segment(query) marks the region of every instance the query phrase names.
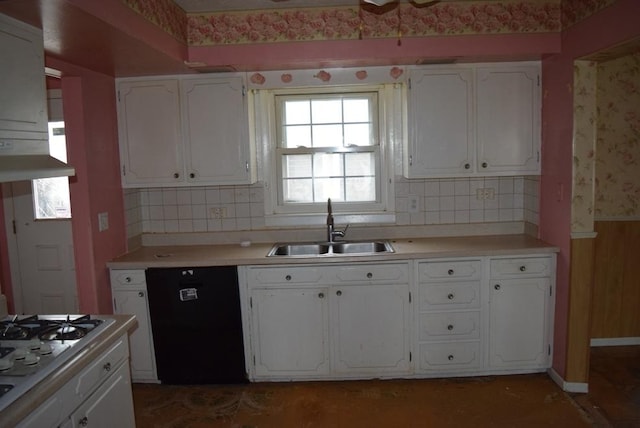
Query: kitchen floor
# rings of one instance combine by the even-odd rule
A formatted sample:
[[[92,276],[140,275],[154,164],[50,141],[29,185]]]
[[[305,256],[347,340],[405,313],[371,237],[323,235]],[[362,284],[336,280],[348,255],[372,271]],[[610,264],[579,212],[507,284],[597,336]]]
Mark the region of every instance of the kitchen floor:
[[[640,427],[640,347],[592,348],[590,390],[589,394],[565,394],[545,374],[416,380],[268,383],[222,386],[180,386],[135,384],[133,388],[137,428],[166,427],[213,427],[263,428],[272,427],[350,427],[543,427]]]

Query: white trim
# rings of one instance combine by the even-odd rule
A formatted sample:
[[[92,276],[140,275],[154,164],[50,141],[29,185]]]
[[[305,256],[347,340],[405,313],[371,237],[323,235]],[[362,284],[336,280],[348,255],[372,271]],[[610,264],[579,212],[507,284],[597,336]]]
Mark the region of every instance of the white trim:
[[[597,232],[571,232],[570,237],[571,235],[571,239],[588,239],[586,238],[592,239],[597,237]]]
[[[594,218],[594,221],[640,221],[640,216],[627,216],[623,217],[619,216],[600,216]]]
[[[620,337],[616,338],[592,338],[590,341],[590,346],[593,347],[619,346],[640,345],[640,337]]]
[[[576,382],[568,382],[563,379],[553,368],[549,368],[547,372],[551,378],[562,390],[566,392],[579,393],[588,393],[588,383]]]

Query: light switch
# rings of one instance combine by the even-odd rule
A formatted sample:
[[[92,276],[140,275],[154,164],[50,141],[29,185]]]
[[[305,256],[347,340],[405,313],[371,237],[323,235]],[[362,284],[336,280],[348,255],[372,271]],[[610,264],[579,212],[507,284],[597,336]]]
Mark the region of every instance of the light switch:
[[[419,212],[419,197],[416,195],[409,195],[408,198],[408,212],[411,213],[415,213]]]
[[[108,212],[103,212],[98,214],[99,230],[100,232],[108,230],[109,226],[108,216]]]

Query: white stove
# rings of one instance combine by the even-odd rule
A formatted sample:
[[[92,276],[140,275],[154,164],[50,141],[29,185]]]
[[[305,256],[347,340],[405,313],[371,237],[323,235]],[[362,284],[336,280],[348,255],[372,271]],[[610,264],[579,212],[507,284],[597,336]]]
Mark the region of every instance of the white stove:
[[[10,315],[0,321],[0,411],[1,411],[83,349],[90,340],[113,323],[114,319],[104,318],[97,318],[87,315]]]

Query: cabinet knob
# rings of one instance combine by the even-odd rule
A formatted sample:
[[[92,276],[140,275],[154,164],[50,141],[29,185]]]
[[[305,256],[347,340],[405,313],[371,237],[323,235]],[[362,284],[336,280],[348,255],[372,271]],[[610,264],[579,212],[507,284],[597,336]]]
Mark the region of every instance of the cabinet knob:
[[[322,292],[318,294],[318,296],[321,300],[322,299],[325,297],[324,292],[323,294]]]
[[[448,355],[448,357],[447,357],[449,361],[451,361],[455,358],[454,357],[453,355]]]
[[[288,282],[289,281],[292,279],[291,275],[286,275],[285,278]]]
[[[500,290],[501,287],[500,284],[495,284],[494,287],[495,290]]]
[[[468,163],[467,162],[464,166],[465,169],[470,169],[470,164]]]
[[[374,275],[370,272],[369,271],[366,275],[367,278],[371,279],[373,276]]]
[[[342,293],[339,289],[336,293],[337,296],[341,296],[342,294]]]
[[[447,273],[449,274],[447,275],[452,275],[454,274],[454,270],[453,269],[449,269]]]
[[[519,270],[522,272],[525,272],[526,270],[526,266],[522,265],[524,266],[520,266]]]
[[[144,295],[144,292],[140,291],[139,293],[138,291],[138,296],[140,297],[144,297],[145,293]]]
[[[483,162],[482,165],[483,168],[487,168],[488,167],[488,163],[487,162]]]
[[[176,173],[173,174],[174,178],[177,179],[180,177],[180,174],[176,172]]]
[[[453,293],[449,293],[447,296],[447,297],[449,300],[453,300],[455,296]]]
[[[124,277],[126,278],[124,279],[126,283],[130,283],[132,281],[131,277],[127,276],[128,277]]]
[[[447,330],[451,331],[452,329],[453,331],[454,326],[450,324],[447,326]]]
[[[189,177],[193,179],[194,177],[195,179],[195,173],[191,173],[190,172]]]
[[[103,365],[103,369],[107,372],[109,372],[111,370],[111,366],[110,362],[108,362]]]
[[[80,418],[79,422],[78,422],[80,426],[84,427],[88,426],[88,418],[86,416],[81,419]]]

